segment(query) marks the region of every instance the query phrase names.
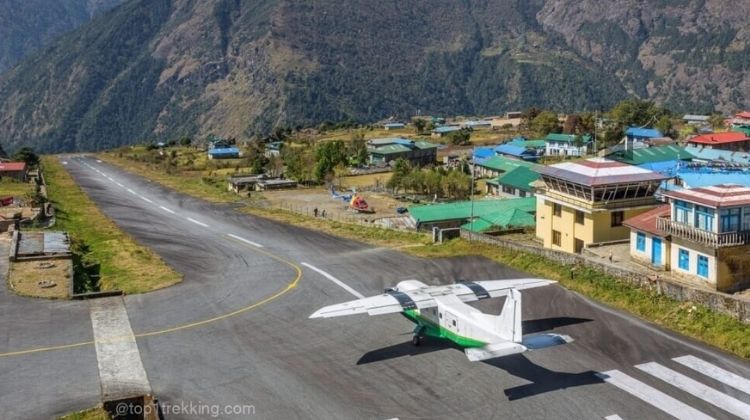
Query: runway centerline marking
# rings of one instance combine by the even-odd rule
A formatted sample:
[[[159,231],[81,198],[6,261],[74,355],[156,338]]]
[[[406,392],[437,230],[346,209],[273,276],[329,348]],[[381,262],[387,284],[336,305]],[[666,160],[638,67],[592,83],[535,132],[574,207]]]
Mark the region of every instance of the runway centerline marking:
[[[742,377],[734,373],[714,365],[696,357],[691,355],[684,356],[673,358],[674,361],[692,369],[698,372],[746,393],[750,395],[750,380]]]
[[[245,243],[259,248],[263,248],[263,245],[236,235],[232,234],[227,234],[227,236],[237,240]]]
[[[647,403],[681,420],[711,420],[713,418],[664,393],[625,374],[617,370],[612,370],[600,373],[596,373],[596,376]]]
[[[750,405],[749,405],[730,396],[722,393],[680,373],[654,362],[650,362],[634,366],[635,367],[660,379],[671,385],[676,387],[694,396],[718,407],[743,419],[750,420]]]
[[[185,219],[193,223],[201,226],[207,228],[210,226],[207,224],[192,218],[188,217]]]
[[[615,414],[605,417],[605,420],[623,420],[619,415]]]
[[[151,203],[153,203],[153,201],[148,198],[143,196],[139,196],[139,198],[140,198],[146,202]]]
[[[127,188],[127,191],[132,194],[135,195],[136,195],[136,192],[133,190],[129,188]]]
[[[163,206],[159,206],[159,208],[171,214],[177,214],[174,211],[168,208]]]
[[[348,292],[358,298],[364,298],[365,296],[360,293],[343,282],[330,274],[312,265],[305,262],[300,263],[306,267],[320,274],[333,282]]]

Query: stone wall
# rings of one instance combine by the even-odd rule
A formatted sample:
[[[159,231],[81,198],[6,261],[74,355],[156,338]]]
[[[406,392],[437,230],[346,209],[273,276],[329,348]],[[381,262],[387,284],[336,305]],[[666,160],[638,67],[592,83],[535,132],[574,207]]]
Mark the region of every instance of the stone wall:
[[[461,238],[469,240],[498,246],[502,248],[539,255],[555,262],[569,266],[582,265],[595,269],[608,275],[622,279],[641,287],[648,288],[676,300],[692,302],[704,305],[712,309],[729,315],[745,323],[750,324],[750,300],[724,293],[694,288],[686,285],[676,283],[657,277],[651,277],[635,271],[613,266],[582,256],[517,242],[461,229]]]

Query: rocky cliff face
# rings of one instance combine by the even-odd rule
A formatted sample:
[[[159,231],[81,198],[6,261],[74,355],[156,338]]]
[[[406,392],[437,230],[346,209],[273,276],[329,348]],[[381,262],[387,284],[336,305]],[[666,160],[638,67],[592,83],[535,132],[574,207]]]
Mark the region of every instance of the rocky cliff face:
[[[104,12],[119,4],[123,0],[0,0],[0,73],[15,65],[18,61],[30,53],[48,44],[60,36],[84,23],[94,16]]]
[[[407,116],[417,112],[443,114],[493,114],[534,105],[564,110],[601,109],[629,96],[652,98],[681,110],[696,112],[745,106],[746,30],[726,2],[668,1],[646,2],[522,0],[416,1],[319,0],[314,2],[278,0],[131,0],[104,16],[99,16],[0,78],[0,137],[13,148],[27,143],[48,151],[97,149],[146,140],[213,133],[245,138],[278,125],[292,126],[347,119],[369,121],[392,115]],[[745,17],[748,0],[732,9]]]

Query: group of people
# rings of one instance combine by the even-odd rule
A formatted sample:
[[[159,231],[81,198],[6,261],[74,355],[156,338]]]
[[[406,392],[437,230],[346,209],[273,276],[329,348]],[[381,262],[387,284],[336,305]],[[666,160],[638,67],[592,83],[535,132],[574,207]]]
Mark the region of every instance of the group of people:
[[[319,213],[321,217],[325,218],[326,216],[326,211],[324,208],[321,213],[316,206],[313,211],[314,217],[318,217]]]

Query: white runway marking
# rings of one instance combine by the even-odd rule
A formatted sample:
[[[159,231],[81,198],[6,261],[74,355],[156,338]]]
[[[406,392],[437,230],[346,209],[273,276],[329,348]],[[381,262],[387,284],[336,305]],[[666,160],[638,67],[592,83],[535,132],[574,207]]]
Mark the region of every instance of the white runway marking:
[[[90,313],[94,337],[102,394],[105,400],[107,400],[150,394],[151,390],[150,386],[129,321],[127,312],[122,297],[113,297],[94,300],[90,301]]]
[[[681,356],[673,359],[673,360],[681,364],[701,373],[714,379],[746,393],[750,395],[750,380],[744,378],[736,374],[714,365],[691,355]]]
[[[227,236],[240,241],[256,247],[262,248],[263,246],[260,244],[241,237],[233,234],[227,234]]]
[[[120,187],[124,187],[124,185],[118,182],[116,182],[114,183]]]
[[[713,418],[654,388],[635,379],[617,370],[612,370],[595,374],[600,378],[609,383],[667,413],[681,420],[708,420]]]
[[[135,195],[136,195],[136,192],[129,188],[127,188],[127,191],[132,194]]]
[[[206,224],[197,220],[193,219],[189,217],[186,217],[186,221],[187,220],[195,224],[199,225],[203,227],[208,227],[210,226]]]
[[[692,395],[735,415],[743,419],[750,419],[750,405],[744,403],[734,398],[698,382],[688,377],[654,362],[636,365],[637,368],[654,376]]]
[[[140,198],[144,201],[149,203],[153,203],[153,201],[148,198],[141,196],[138,197]]]
[[[605,420],[622,420],[622,418],[618,415],[615,414],[605,417]]]
[[[172,210],[163,206],[160,206],[158,207],[165,211],[171,214],[177,214]]]
[[[317,272],[333,282],[351,294],[358,298],[364,298],[364,295],[355,290],[341,281],[334,277],[330,274],[324,271],[305,262],[302,262],[301,264]]]

